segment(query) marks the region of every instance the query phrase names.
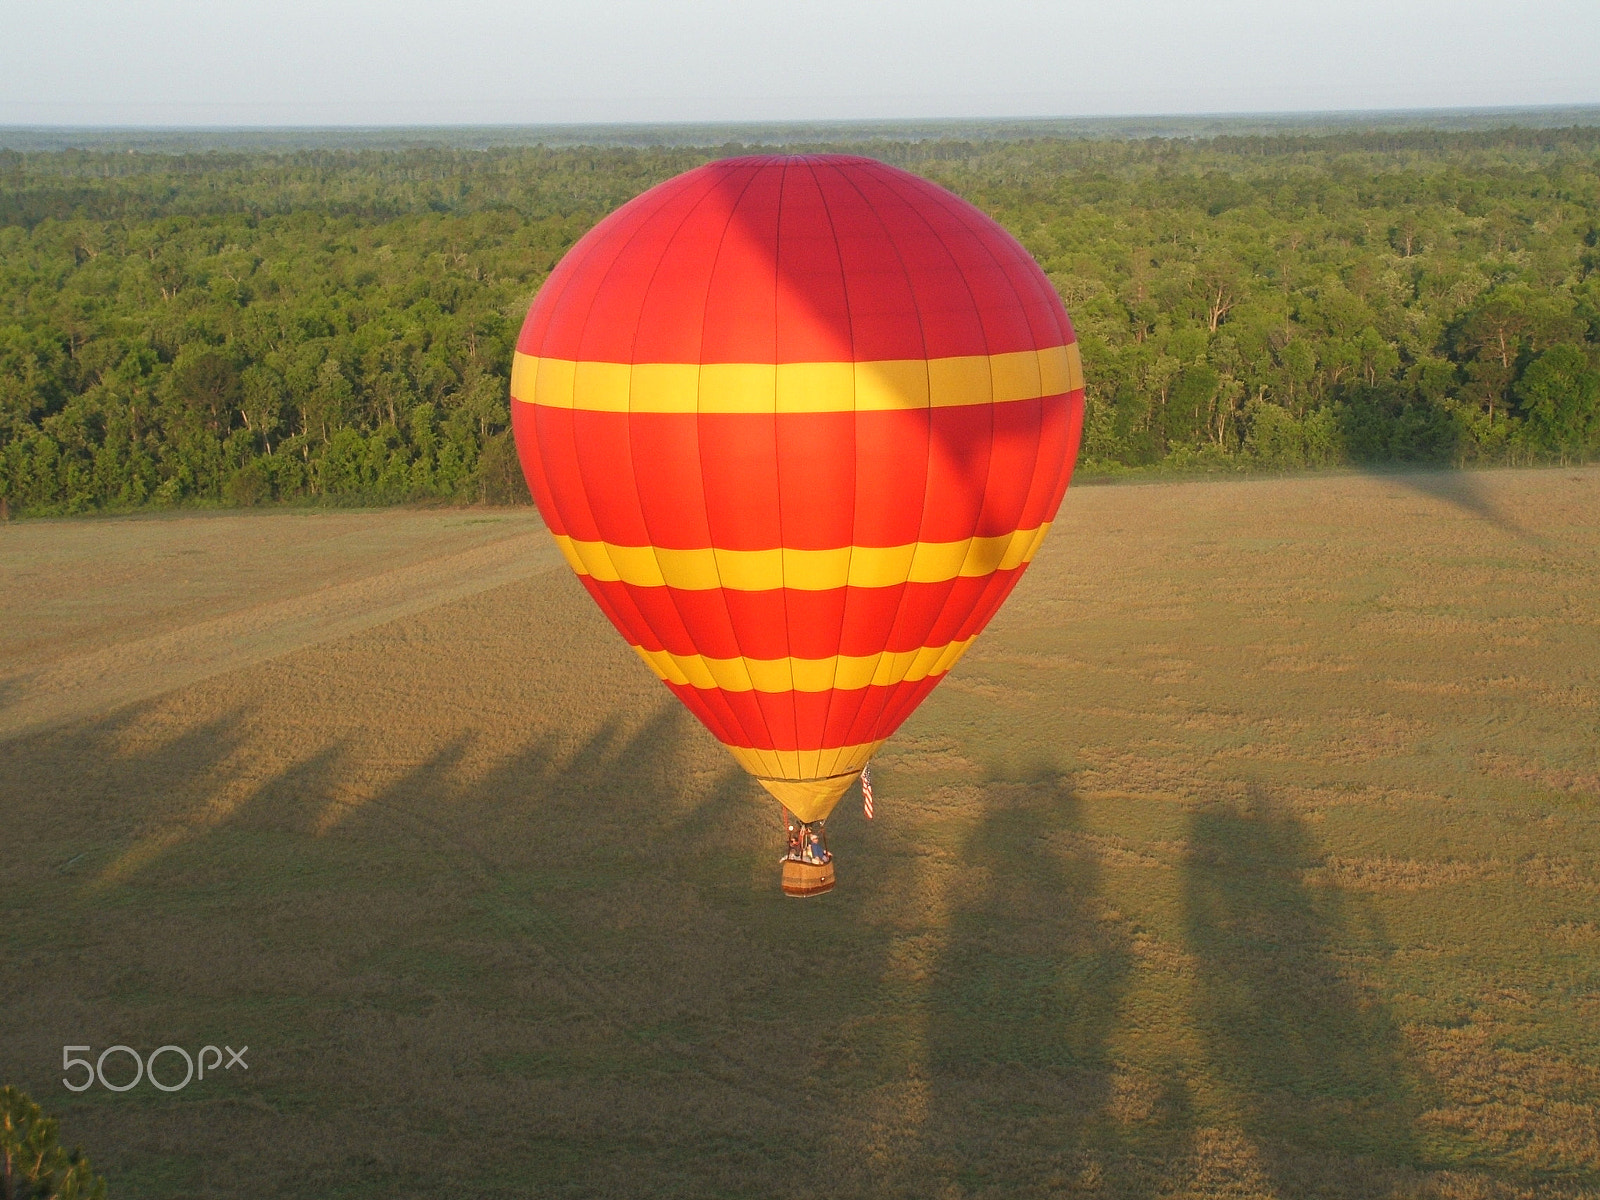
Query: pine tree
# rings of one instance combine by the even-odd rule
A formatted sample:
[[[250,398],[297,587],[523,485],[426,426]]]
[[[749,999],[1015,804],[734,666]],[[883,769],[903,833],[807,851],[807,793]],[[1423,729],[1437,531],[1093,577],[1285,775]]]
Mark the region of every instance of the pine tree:
[[[0,1200],[104,1200],[107,1186],[102,1178],[94,1174],[80,1148],[68,1151],[59,1144],[59,1120],[46,1117],[41,1108],[16,1087],[0,1088]]]

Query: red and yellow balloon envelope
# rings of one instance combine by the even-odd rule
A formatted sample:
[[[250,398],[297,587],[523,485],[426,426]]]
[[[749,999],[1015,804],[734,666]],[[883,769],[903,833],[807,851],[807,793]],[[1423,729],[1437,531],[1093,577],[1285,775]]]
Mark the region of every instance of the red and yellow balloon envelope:
[[[563,553],[599,606],[646,663],[767,790],[803,822],[825,818],[871,757],[972,644],[1038,550],[1068,484],[1081,430],[1084,385],[1073,328],[1054,289],[1020,244],[972,205],[923,179],[864,157],[816,155],[737,158],[708,164],[654,187],[603,220],[559,263],[533,303],[519,338],[511,383],[515,440],[532,493]]]

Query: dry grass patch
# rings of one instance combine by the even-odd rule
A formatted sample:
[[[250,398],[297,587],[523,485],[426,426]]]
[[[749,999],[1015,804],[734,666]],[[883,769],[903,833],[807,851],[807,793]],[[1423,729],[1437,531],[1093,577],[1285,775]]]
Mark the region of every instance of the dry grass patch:
[[[1353,858],[1329,857],[1321,868],[1307,874],[1310,881],[1357,892],[1412,892],[1475,880],[1499,873],[1501,865],[1492,861],[1470,862],[1451,861],[1427,862],[1389,858]]]

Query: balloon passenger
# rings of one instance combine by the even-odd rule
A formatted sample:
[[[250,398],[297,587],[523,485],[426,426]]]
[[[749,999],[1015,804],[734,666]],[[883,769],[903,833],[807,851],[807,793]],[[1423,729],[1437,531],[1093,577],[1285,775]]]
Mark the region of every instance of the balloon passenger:
[[[806,860],[813,863],[820,864],[828,862],[830,857],[827,850],[823,847],[820,835],[814,830],[809,830],[806,848]]]

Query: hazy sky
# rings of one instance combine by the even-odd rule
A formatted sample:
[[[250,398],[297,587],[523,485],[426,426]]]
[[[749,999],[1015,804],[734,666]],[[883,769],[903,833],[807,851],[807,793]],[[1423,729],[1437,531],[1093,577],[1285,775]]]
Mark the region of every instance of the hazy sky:
[[[1316,4],[1289,0],[818,0],[432,0],[0,0],[0,124],[399,124],[1024,116],[1565,104],[1600,102],[1600,0],[1324,0]]]

